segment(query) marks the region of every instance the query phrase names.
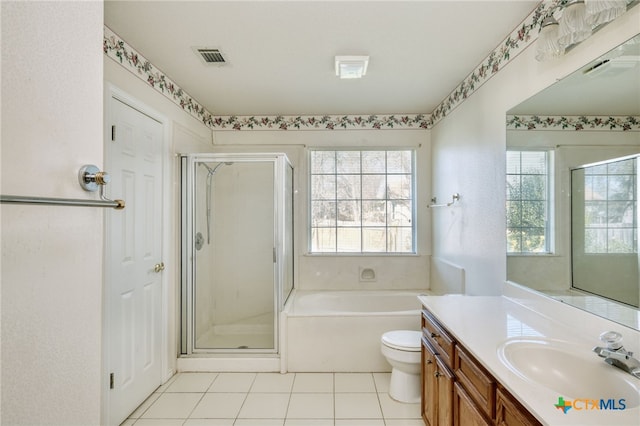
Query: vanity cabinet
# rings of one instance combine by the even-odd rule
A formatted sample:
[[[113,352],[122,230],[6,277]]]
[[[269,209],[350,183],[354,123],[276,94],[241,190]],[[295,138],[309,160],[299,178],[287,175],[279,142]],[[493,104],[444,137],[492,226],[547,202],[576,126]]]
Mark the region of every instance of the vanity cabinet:
[[[454,392],[454,416],[456,425],[473,426],[488,426],[492,424],[481,412],[479,408],[459,383],[455,383]]]
[[[438,424],[436,419],[437,413],[437,407],[438,395],[436,371],[436,360],[434,351],[427,342],[423,334],[422,341],[421,361],[422,371],[421,414],[427,424],[432,425]]]
[[[422,352],[423,356],[422,369],[422,380],[423,384],[422,403],[423,420],[429,425],[453,426],[453,393],[455,378],[452,367],[455,353],[455,343],[449,334],[433,319],[427,313],[423,311],[422,322]]]
[[[438,322],[428,310],[424,309],[422,313],[422,396],[421,407],[423,419],[428,426],[464,426],[507,425],[512,426],[539,425],[540,423],[473,358],[463,345],[456,341],[443,325]]]
[[[473,401],[482,414],[489,419],[495,419],[495,399],[496,383],[492,376],[487,373],[462,347],[461,345],[457,345],[455,349],[455,371],[456,377],[462,387]],[[467,424],[460,420],[459,424]]]
[[[539,422],[518,402],[504,389],[499,386],[497,390],[497,394],[496,398],[497,402],[496,413],[496,426],[523,426],[539,424]]]
[[[436,378],[437,386],[438,407],[437,410],[437,424],[449,426],[453,424],[454,416],[454,412],[453,408],[454,398],[453,399],[455,382],[453,373],[446,367],[438,357],[436,357],[437,368],[434,374]]]

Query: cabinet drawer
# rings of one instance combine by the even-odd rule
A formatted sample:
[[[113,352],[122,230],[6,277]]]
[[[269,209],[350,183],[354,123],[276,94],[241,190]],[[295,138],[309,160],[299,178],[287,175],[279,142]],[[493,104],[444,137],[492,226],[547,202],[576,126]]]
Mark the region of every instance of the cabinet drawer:
[[[492,376],[481,367],[478,362],[463,350],[460,346],[456,346],[455,351],[455,373],[458,380],[463,386],[469,395],[486,416],[491,419],[495,419],[495,404],[496,384]]]
[[[449,334],[445,332],[443,328],[438,323],[427,311],[423,311],[422,318],[422,324],[423,332],[434,349],[448,367],[453,370],[454,348],[455,344],[454,341]]]

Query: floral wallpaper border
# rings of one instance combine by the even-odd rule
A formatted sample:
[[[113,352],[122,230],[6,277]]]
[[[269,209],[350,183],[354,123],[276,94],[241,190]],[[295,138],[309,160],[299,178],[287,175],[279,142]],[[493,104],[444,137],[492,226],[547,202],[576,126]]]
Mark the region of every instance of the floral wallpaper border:
[[[351,115],[338,116],[334,115],[314,116],[214,116],[145,58],[107,27],[104,27],[103,50],[106,55],[130,71],[190,114],[213,130],[282,130],[397,129],[429,129],[459,105],[537,38],[537,29],[544,18],[560,5],[563,0],[542,1],[535,9],[500,45],[439,104],[431,114],[367,115],[363,116]]]
[[[583,130],[590,131],[640,131],[640,116],[548,116],[526,115],[518,116],[507,116],[507,130],[570,130],[579,131]]]
[[[142,80],[147,82],[151,87],[165,96],[201,122],[211,127],[210,123],[213,121],[213,116],[201,105],[191,97],[175,83],[160,71],[149,61],[136,51],[112,31],[108,27],[104,26],[103,47],[103,53],[118,63]]]
[[[483,85],[487,81],[527,47],[537,39],[538,30],[543,20],[559,7],[564,0],[552,0],[550,1],[542,1],[527,18],[490,53],[475,70],[464,79],[432,112],[432,125],[441,120]]]
[[[265,116],[261,117],[247,116],[236,116],[214,117],[213,125],[216,130],[222,130],[226,129],[241,130],[245,129],[252,130],[304,130],[319,129],[326,130],[349,129],[400,129],[404,128],[427,129],[430,123],[429,115],[419,114],[415,115],[378,115],[358,116],[350,115],[338,116],[334,115],[314,116]]]

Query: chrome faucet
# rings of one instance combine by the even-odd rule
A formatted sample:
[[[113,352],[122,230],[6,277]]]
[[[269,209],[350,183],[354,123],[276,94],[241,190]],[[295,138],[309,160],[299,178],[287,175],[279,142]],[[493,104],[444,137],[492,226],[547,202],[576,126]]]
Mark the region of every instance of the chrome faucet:
[[[627,351],[622,345],[622,334],[612,331],[605,332],[600,335],[600,340],[606,344],[607,348],[599,347],[593,348],[593,351],[603,358],[605,362],[621,369],[637,378],[640,378],[640,360],[633,358],[633,352]]]

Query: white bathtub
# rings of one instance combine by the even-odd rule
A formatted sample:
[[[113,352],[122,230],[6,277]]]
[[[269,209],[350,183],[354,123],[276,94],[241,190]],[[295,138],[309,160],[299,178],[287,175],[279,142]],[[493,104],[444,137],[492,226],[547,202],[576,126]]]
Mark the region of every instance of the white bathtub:
[[[420,303],[416,296],[425,292],[395,291],[296,291],[287,303],[283,315],[283,371],[298,372],[383,372],[392,370],[380,351],[380,337],[386,331],[403,329],[410,330],[420,330]]]

